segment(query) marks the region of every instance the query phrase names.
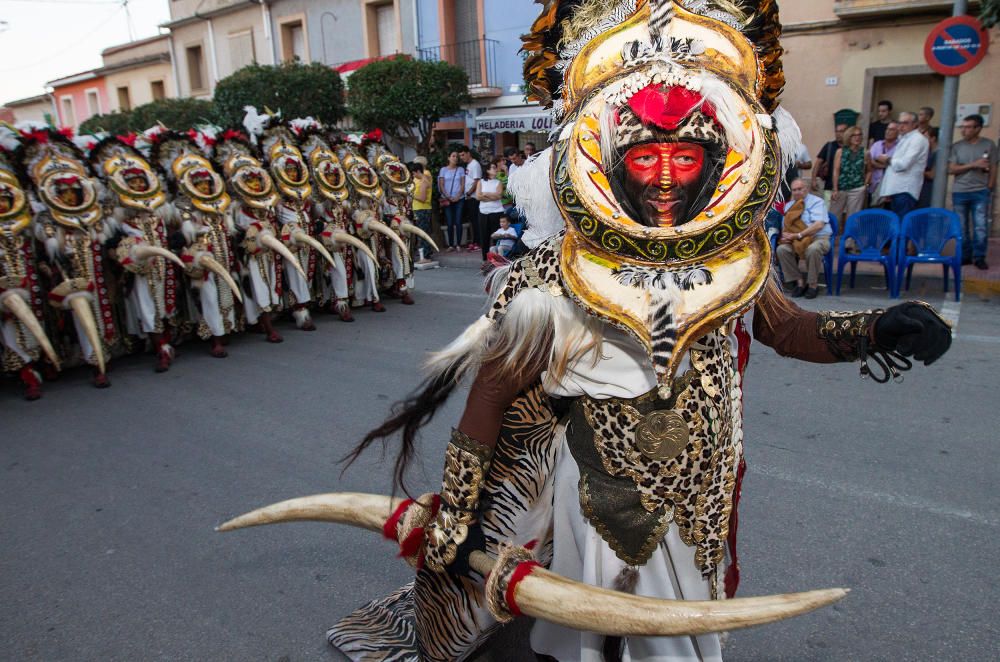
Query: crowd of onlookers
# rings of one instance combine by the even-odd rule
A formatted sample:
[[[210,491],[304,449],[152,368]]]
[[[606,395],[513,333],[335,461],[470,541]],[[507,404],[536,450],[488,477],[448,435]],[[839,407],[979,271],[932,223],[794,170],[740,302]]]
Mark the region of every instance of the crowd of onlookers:
[[[961,219],[963,230],[963,263],[985,270],[991,212],[990,208],[997,177],[998,152],[995,142],[981,135],[985,118],[975,114],[960,119],[961,140],[954,142],[949,155],[940,156],[938,146],[939,128],[931,125],[935,110],[924,106],[917,113],[901,112],[893,120],[893,103],[882,100],[866,133],[858,126],[836,123],[834,139],[823,145],[813,160],[806,148],[801,145],[784,181],[787,203],[777,204],[768,221],[769,233],[778,235],[777,256],[791,296],[816,297],[823,257],[831,248],[832,233],[827,212],[833,215],[841,229],[848,216],[866,208],[889,208],[901,218],[914,209],[931,207],[937,159],[948,158],[947,172],[952,177],[952,207]],[[805,272],[799,269],[800,260],[805,262]]]
[[[509,257],[515,249],[523,223],[508,187],[508,180],[536,151],[535,144],[528,142],[523,149],[508,147],[502,156],[493,156],[481,162],[469,147],[463,146],[448,153],[447,163],[438,171],[436,181],[424,157],[418,157],[409,165],[414,177],[414,209],[416,224],[427,232],[431,232],[432,201],[436,190],[442,230],[445,237],[445,252],[469,251],[480,252],[484,263],[490,253],[503,257]],[[433,250],[425,242],[419,263],[428,261]],[[470,229],[468,235],[463,231],[466,223]]]

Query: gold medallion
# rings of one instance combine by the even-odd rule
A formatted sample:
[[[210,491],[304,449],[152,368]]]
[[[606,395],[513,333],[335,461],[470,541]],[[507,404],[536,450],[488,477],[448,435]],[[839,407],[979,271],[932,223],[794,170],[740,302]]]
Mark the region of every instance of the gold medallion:
[[[660,410],[646,414],[636,428],[636,440],[639,451],[648,458],[661,461],[671,459],[680,454],[688,446],[689,436],[688,425],[682,416],[673,411]]]

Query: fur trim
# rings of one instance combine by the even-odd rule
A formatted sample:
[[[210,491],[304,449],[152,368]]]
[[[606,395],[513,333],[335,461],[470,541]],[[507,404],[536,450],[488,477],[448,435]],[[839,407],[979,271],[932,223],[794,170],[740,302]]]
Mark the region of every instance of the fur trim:
[[[777,132],[781,153],[781,166],[779,172],[785,173],[790,166],[794,164],[797,150],[802,141],[802,135],[801,130],[794,118],[783,106],[778,106],[773,113],[774,127]]]
[[[181,231],[186,241],[189,245],[195,243],[197,236],[197,231],[193,222],[189,218],[188,220],[184,220],[181,226]]]
[[[293,317],[298,328],[302,328],[312,320],[308,309],[304,308],[300,308],[292,312]]]
[[[516,171],[508,184],[509,189],[516,201],[517,206],[527,220],[527,227],[521,240],[530,248],[534,248],[550,237],[564,229],[565,223],[551,191],[549,171],[551,166],[552,150],[551,147],[534,156]]]
[[[246,130],[249,137],[253,144],[256,145],[260,136],[271,120],[268,115],[259,113],[255,107],[249,105],[244,107],[245,115],[243,119],[242,124]]]

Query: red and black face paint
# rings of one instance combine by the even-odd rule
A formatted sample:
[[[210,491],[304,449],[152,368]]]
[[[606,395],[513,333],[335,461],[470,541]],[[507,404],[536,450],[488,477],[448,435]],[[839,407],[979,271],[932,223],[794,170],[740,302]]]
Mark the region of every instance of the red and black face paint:
[[[703,145],[690,142],[662,142],[641,144],[628,150],[624,158],[624,189],[644,225],[655,227],[672,227],[688,220],[688,212],[701,189],[706,161],[706,151]]]

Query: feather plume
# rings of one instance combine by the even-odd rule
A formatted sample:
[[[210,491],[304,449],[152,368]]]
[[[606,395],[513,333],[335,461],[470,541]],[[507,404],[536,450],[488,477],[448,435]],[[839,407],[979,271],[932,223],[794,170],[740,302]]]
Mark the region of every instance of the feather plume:
[[[565,224],[550,188],[550,175],[552,148],[550,147],[534,156],[517,170],[510,179],[508,186],[518,206],[527,220],[527,227],[522,239],[529,248],[533,248],[563,229]]]

